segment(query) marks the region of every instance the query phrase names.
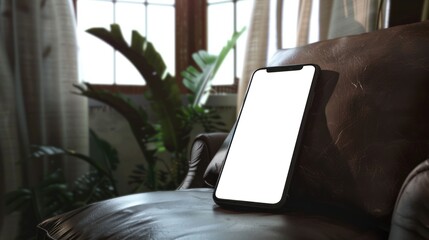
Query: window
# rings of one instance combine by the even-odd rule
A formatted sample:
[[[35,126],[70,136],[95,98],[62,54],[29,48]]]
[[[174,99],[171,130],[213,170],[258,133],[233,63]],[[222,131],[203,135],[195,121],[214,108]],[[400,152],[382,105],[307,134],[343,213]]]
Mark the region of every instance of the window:
[[[139,85],[144,85],[144,81],[141,76],[130,62],[119,53],[115,52],[112,47],[104,43],[97,38],[85,32],[85,30],[94,27],[102,27],[110,29],[110,24],[114,23],[118,23],[121,27],[124,37],[130,44],[131,31],[136,30],[154,44],[156,49],[161,55],[166,63],[168,71],[173,75],[175,74],[175,15],[174,0],[79,0],[77,4],[77,14],[79,35],[81,80],[96,84]]]
[[[111,47],[95,37],[85,32],[88,28],[97,27],[110,28],[110,23],[118,23],[121,27],[124,36],[128,42],[131,35],[131,30],[136,30],[152,42],[165,61],[169,72],[179,78],[181,70],[193,62],[191,60],[185,61],[177,55],[177,40],[182,41],[183,29],[189,29],[189,18],[186,14],[182,16],[182,12],[177,16],[177,6],[181,9],[186,8],[189,14],[193,15],[197,13],[205,29],[194,36],[190,33],[187,38],[198,38],[189,42],[204,42],[195,49],[189,49],[188,55],[202,48],[206,48],[210,54],[218,54],[234,32],[248,26],[254,0],[207,0],[207,4],[200,0],[77,0],[78,38],[80,49],[80,79],[94,84],[126,86],[124,85],[139,86],[144,85],[144,81],[132,64],[119,53],[115,53]],[[246,43],[246,38],[244,33],[239,40],[236,49],[227,56],[214,81],[214,85],[232,85],[237,83],[237,78],[241,75],[244,58],[244,50]],[[201,11],[195,6],[204,3],[205,11]],[[186,18],[185,21],[177,21],[177,17]],[[188,65],[177,67],[179,62]]]
[[[208,0],[208,52],[214,54],[218,54],[234,32],[240,31],[245,26],[248,30],[253,4],[253,0]],[[231,85],[237,83],[237,79],[241,76],[243,68],[245,48],[247,39],[244,33],[238,41],[233,52],[228,55],[216,76],[215,75],[214,84],[221,85]]]

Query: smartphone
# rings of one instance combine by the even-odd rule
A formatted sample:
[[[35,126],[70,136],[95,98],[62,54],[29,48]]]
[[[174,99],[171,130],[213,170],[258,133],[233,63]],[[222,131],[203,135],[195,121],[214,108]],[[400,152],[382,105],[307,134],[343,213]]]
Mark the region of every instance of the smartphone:
[[[213,199],[219,206],[236,207],[250,207],[274,209],[283,208],[289,196],[288,191],[292,179],[294,166],[300,150],[301,136],[305,126],[306,117],[314,94],[314,88],[319,71],[319,67],[314,64],[259,68],[253,73],[240,111],[226,155],[225,161],[213,193]]]

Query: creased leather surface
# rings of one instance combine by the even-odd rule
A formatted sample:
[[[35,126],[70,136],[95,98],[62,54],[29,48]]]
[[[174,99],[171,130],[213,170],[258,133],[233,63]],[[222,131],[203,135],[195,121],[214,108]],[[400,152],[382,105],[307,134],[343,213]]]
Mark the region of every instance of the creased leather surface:
[[[301,239],[355,239],[366,240],[385,239],[385,235],[364,226],[359,226],[318,215],[292,213],[280,214],[275,214],[251,212],[235,212],[222,209],[215,205],[212,199],[212,189],[200,189],[197,190],[159,192],[136,194],[100,202],[64,215],[50,219],[42,223],[39,228],[49,229],[49,235],[54,239],[155,239],[211,239],[215,240],[240,239],[280,239],[284,240]]]

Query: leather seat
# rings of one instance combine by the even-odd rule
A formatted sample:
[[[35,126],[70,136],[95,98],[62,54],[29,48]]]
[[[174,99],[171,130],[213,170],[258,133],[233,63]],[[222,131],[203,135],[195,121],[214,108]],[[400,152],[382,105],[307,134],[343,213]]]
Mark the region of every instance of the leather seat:
[[[84,208],[73,211],[44,223],[39,228],[44,229],[49,229],[45,239],[214,239],[316,239],[322,240],[327,239],[383,239],[386,233],[376,229],[365,223],[349,222],[319,214],[312,214],[300,212],[275,214],[259,212],[238,212],[225,210],[215,205],[212,199],[212,189],[201,189],[196,189],[136,194],[97,203]]]

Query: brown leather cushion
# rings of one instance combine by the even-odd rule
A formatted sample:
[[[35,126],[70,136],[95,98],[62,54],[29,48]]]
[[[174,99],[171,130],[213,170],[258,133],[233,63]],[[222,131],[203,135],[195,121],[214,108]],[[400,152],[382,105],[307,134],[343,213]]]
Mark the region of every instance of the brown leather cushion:
[[[387,239],[387,233],[376,229],[366,222],[362,222],[350,217],[336,218],[323,214],[301,212],[282,214],[271,214],[260,212],[239,212],[229,211],[216,206],[212,199],[212,189],[193,189],[192,190],[143,193],[116,198],[96,203],[46,220],[38,225],[39,233],[38,239],[210,239],[215,240],[234,239],[316,239],[320,240],[337,239],[357,239],[374,240]]]
[[[337,205],[343,205],[355,208],[381,220],[387,225],[400,187],[409,172],[419,163],[428,157],[429,115],[429,21],[411,24],[359,35],[324,41],[298,48],[277,52],[270,66],[306,63],[316,63],[323,69],[317,86],[315,102],[312,107],[307,130],[304,137],[304,146],[292,185],[292,197],[298,199],[312,199]]]

